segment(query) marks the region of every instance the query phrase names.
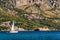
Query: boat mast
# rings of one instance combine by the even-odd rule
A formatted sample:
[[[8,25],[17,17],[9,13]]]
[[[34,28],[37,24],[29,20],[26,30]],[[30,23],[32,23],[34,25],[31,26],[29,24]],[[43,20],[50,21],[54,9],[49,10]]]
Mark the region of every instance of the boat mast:
[[[13,32],[14,28],[14,21],[13,21],[11,29]]]

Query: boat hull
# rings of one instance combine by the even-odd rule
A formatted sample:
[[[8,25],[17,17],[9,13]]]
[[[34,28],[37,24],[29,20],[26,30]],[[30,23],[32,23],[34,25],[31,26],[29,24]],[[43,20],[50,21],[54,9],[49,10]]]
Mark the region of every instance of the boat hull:
[[[18,33],[18,31],[10,31],[10,33]]]

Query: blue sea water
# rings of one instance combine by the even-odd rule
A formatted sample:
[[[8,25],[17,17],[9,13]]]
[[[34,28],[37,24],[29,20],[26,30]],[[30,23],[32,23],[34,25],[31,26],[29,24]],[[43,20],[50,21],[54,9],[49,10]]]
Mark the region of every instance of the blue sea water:
[[[60,40],[60,31],[21,31],[17,33],[12,33],[5,31],[1,32],[3,31],[0,31],[0,40]]]

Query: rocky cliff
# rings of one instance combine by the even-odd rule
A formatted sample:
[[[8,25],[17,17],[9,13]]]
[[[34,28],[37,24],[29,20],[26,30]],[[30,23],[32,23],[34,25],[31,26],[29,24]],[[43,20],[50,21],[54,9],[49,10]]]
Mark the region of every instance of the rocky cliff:
[[[49,7],[54,8],[60,8],[60,2],[59,4],[60,0],[21,0],[23,1],[19,0],[0,0],[0,5],[8,7],[6,6],[10,7],[11,6],[17,6],[18,8],[19,4],[21,6],[25,5],[29,5],[30,4],[31,5],[36,3],[37,4],[41,6],[45,6],[47,8],[51,8]]]
[[[17,23],[17,21],[21,22],[18,26],[22,27],[29,30],[30,29],[34,29],[42,27],[48,27],[50,29],[55,29],[60,30],[60,2],[59,4],[60,0],[37,0],[39,1],[32,0],[28,1],[29,3],[29,4],[16,7],[16,4],[17,0],[16,1],[12,0],[0,0],[0,11],[1,9],[0,14],[0,21],[10,21],[15,20]],[[29,2],[32,1],[32,3]]]

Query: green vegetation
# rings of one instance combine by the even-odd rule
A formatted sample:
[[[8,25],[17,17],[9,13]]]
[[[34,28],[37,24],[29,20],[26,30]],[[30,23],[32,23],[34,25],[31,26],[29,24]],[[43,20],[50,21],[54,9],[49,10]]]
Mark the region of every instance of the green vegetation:
[[[0,31],[3,30],[9,30],[10,28],[11,27],[1,26],[0,27]]]
[[[57,9],[51,9],[51,10],[50,9],[49,10],[44,10],[42,9],[39,4],[30,5],[24,8],[24,10],[21,9],[19,8],[16,8],[16,7],[12,6],[13,8],[10,8],[10,7],[5,7],[0,5],[0,24],[1,22],[5,22],[5,21],[11,21],[11,22],[14,20],[17,23],[15,24],[17,27],[20,27],[28,30],[33,30],[33,29],[36,29],[40,27],[46,27],[50,29],[56,29],[56,30],[60,30],[60,14],[59,14],[60,12],[59,12],[60,10]],[[32,12],[27,12],[26,10],[28,10],[30,7],[31,9],[37,9],[38,12],[37,13],[32,13],[34,11],[32,10]],[[0,26],[0,30],[2,30],[2,29],[9,29],[8,27],[3,27],[3,26]],[[34,17],[30,15],[34,15]],[[39,18],[35,18],[39,16]],[[26,14],[25,16],[24,14]],[[31,19],[29,20],[29,19]],[[1,1],[0,1],[1,2]],[[31,18],[30,17],[31,17]]]
[[[14,11],[19,12],[17,14],[14,15],[6,12],[7,9],[6,10],[3,10],[2,6],[1,9],[0,9],[2,12],[0,13],[0,22],[4,22],[4,21],[13,21],[14,20],[17,24],[16,23],[17,27],[21,27],[22,28],[30,30],[31,29],[31,30],[34,29],[38,27],[41,26],[39,25],[40,24],[34,21],[31,20],[28,20],[27,18],[24,18],[23,16],[21,16],[22,14],[26,14],[27,12],[23,11],[24,10],[18,9],[16,8],[16,9],[13,9]],[[19,22],[21,22],[19,23]],[[5,9],[5,8],[4,8]],[[2,9],[2,10],[1,9]],[[10,9],[11,10],[11,9]],[[2,10],[3,10],[3,11]]]

